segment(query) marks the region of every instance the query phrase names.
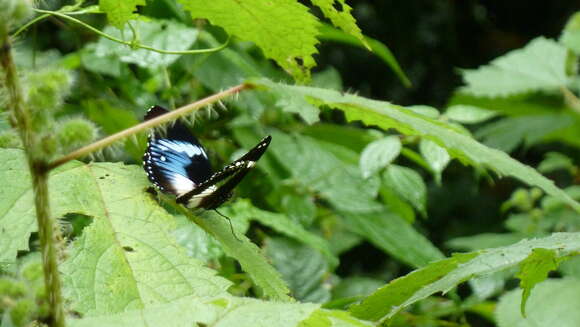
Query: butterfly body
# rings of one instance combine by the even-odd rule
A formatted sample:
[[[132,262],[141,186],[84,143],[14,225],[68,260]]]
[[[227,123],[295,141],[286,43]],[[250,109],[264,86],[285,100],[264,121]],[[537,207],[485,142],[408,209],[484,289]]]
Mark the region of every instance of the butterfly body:
[[[162,191],[176,196],[176,201],[190,208],[215,209],[232,197],[232,189],[240,182],[266,150],[271,140],[270,136],[266,137],[246,154],[217,172],[213,172],[206,152],[199,142],[181,122],[177,121],[167,128],[166,133],[153,132],[149,135],[147,149],[143,157],[143,165],[149,179],[154,185]],[[168,112],[165,108],[154,106],[145,114],[145,120],[154,118]],[[216,186],[220,182],[224,182],[220,187]]]

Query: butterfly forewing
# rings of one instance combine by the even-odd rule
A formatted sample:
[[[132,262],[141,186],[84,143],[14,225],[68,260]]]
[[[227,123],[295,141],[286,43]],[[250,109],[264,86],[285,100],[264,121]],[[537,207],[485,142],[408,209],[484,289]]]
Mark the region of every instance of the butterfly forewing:
[[[165,133],[161,131],[155,131],[150,134],[148,140],[148,145],[143,159],[144,163],[144,168],[150,181],[160,188],[161,191],[180,196],[194,189],[198,185],[207,180],[212,174],[211,167],[206,152],[194,136],[188,131],[187,127],[177,120],[173,125],[168,127]],[[159,106],[151,107],[145,117],[145,120],[154,118],[167,112],[167,110]]]
[[[192,208],[216,209],[231,197],[233,188],[238,185],[245,176],[265,152],[271,140],[270,135],[265,138],[241,158],[228,165],[216,173],[212,173],[211,167],[206,152],[198,141],[181,122],[177,121],[168,127],[164,134],[162,131],[155,131],[149,135],[147,150],[143,158],[144,162],[144,168],[151,182],[155,184],[161,191],[175,195],[177,202]],[[145,114],[145,120],[154,118],[168,112],[165,108],[154,106]],[[221,186],[217,187],[216,184],[225,181]]]

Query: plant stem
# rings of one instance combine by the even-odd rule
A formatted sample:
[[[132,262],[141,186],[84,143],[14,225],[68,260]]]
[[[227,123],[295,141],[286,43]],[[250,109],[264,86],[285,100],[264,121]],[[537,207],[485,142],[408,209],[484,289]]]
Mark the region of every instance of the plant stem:
[[[17,74],[16,68],[13,60],[9,35],[0,35],[0,60],[5,76],[5,87],[8,92],[9,101],[7,106],[10,111],[10,122],[19,133],[23,143],[32,178],[39,239],[42,257],[45,285],[48,297],[49,307],[48,325],[52,327],[65,327],[61,290],[61,286],[57,263],[56,245],[56,235],[53,222],[50,216],[48,185],[48,173],[45,160],[42,156],[42,152],[34,151],[39,148],[37,144],[38,140],[35,136],[29,116],[25,106],[24,98]]]
[[[56,11],[51,11],[38,9],[34,9],[34,11],[44,14],[34,19],[25,25],[16,32],[15,35],[19,34],[33,23],[47,17],[46,15],[52,15],[71,21],[80,25],[107,39],[129,46],[132,48],[140,48],[163,54],[173,54],[180,55],[210,53],[217,52],[228,46],[230,39],[230,37],[222,44],[214,48],[205,49],[189,50],[178,51],[158,49],[150,46],[144,45],[134,40],[130,42],[126,41],[105,33],[90,25],[80,20],[63,13]]]
[[[565,87],[561,87],[561,91],[563,94],[566,104],[568,104],[573,111],[579,114],[580,114],[580,99],[571,91],[567,88]]]
[[[218,101],[222,99],[235,94],[243,90],[252,88],[253,86],[249,84],[240,84],[229,89],[220,92],[162,115],[150,120],[145,121],[139,124],[104,138],[70,153],[50,163],[47,168],[51,170],[67,162],[87,155],[112,144],[113,143],[150,128],[176,119],[179,117]]]

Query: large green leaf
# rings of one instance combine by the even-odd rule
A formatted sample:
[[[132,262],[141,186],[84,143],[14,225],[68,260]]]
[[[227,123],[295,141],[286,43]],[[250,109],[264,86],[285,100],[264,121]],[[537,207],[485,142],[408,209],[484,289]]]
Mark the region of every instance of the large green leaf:
[[[159,206],[149,194],[142,191],[149,185],[140,167],[103,163],[86,165],[75,162],[60,168],[50,180],[53,215],[58,217],[71,212],[79,213],[93,217],[93,221],[74,242],[68,258],[62,268],[65,290],[75,309],[86,315],[96,315],[116,313],[131,309],[139,309],[154,304],[167,303],[188,296],[204,297],[222,295],[230,285],[228,281],[216,276],[214,271],[204,267],[201,262],[186,255],[185,250],[179,246],[171,233],[176,227],[175,219]]]
[[[356,19],[351,15],[352,8],[347,4],[345,0],[311,0],[312,3],[320,8],[323,14],[330,19],[334,26],[339,28],[346,33],[356,38],[365,46],[370,50],[370,46],[366,41],[360,29],[356,24]]]
[[[294,94],[300,94],[318,105],[326,105],[343,110],[350,121],[362,121],[369,125],[377,125],[385,129],[393,128],[404,134],[423,136],[435,142],[446,149],[450,155],[467,163],[484,166],[492,169],[499,174],[515,177],[528,184],[539,187],[549,194],[566,202],[576,210],[580,212],[580,204],[532,168],[521,163],[509,157],[506,153],[492,149],[483,145],[453,126],[410,111],[403,107],[386,102],[368,99],[348,94],[342,94],[336,91],[300,86],[294,86],[284,85]],[[267,80],[260,80],[253,83],[269,88],[273,87],[280,91],[280,85]]]
[[[553,91],[567,85],[568,81],[566,71],[567,49],[555,41],[541,37],[533,40],[524,48],[512,51],[505,55],[496,59],[489,64],[476,70],[464,70],[463,75],[466,85],[463,90],[474,95],[495,97],[527,92],[544,90]]]
[[[312,56],[317,52],[315,46],[317,42],[318,28],[319,24],[315,16],[310,14],[307,7],[293,0],[280,0],[276,1],[250,0],[241,1],[229,0],[216,0],[212,1],[198,0],[179,0],[186,10],[190,11],[193,18],[206,18],[213,24],[224,28],[228,33],[244,40],[253,41],[263,52],[265,56],[276,61],[282,67],[298,80],[309,80],[309,70],[316,64]]]
[[[369,320],[381,320],[388,319],[404,308],[437,292],[447,293],[459,284],[472,278],[486,275],[516,266],[529,257],[535,248],[542,248],[555,251],[557,258],[565,257],[580,251],[580,233],[556,233],[549,237],[538,239],[525,240],[510,246],[457,255],[428,265],[405,276],[392,281],[371,295],[360,304],[351,307],[351,312],[358,318]]]

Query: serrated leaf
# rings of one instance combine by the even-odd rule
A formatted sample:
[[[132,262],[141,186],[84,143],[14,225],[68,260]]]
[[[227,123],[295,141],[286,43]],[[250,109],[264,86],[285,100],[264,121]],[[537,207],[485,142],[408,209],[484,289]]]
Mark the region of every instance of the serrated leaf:
[[[265,248],[266,254],[271,260],[276,269],[280,272],[292,291],[293,297],[302,302],[324,303],[330,299],[330,292],[328,288],[324,287],[324,282],[323,277],[328,273],[329,269],[326,259],[321,254],[310,247],[306,246],[295,241],[283,238],[271,238],[267,240]]]
[[[575,14],[571,16],[566,25],[563,31],[559,41],[577,54],[580,54],[580,12],[576,12]]]
[[[446,110],[445,114],[449,119],[465,124],[474,124],[486,121],[498,115],[498,113],[494,111],[470,105],[463,105],[459,104],[457,105],[452,105]]]
[[[74,162],[59,169],[50,180],[51,191],[59,196],[52,196],[52,214],[58,217],[70,212],[79,213],[93,217],[93,221],[74,242],[68,258],[61,267],[65,290],[75,309],[86,315],[96,315],[116,313],[131,309],[143,308],[149,305],[164,303],[190,296],[205,297],[225,294],[230,282],[216,276],[214,271],[204,267],[202,263],[186,255],[184,249],[178,246],[171,233],[176,227],[174,218],[158,205],[149,194],[142,191],[150,185],[143,175],[142,167],[103,163],[86,165]]]
[[[297,80],[306,82],[310,77],[310,69],[316,65],[312,55],[317,53],[316,47],[319,23],[315,17],[308,12],[308,8],[293,0],[264,1],[260,0],[248,0],[241,2],[233,0],[217,0],[213,1],[197,0],[179,0],[186,10],[190,11],[193,18],[206,18],[214,25],[220,26],[230,34],[255,43],[263,52],[266,57],[274,60]]]
[[[580,204],[574,200],[551,181],[538,173],[530,167],[522,164],[502,152],[487,147],[479,143],[459,129],[454,126],[413,113],[402,107],[385,102],[368,99],[348,94],[342,94],[336,91],[300,86],[291,86],[285,85],[284,87],[297,94],[317,100],[319,105],[325,105],[344,111],[348,120],[353,121],[359,120],[369,125],[377,125],[385,129],[393,128],[406,135],[414,135],[427,136],[438,144],[446,149],[450,155],[466,163],[490,168],[500,174],[514,177],[530,185],[539,187],[549,194],[559,198],[564,201],[580,213]],[[258,86],[269,88],[275,87],[279,88],[281,84],[277,84],[267,80],[253,81]]]
[[[197,39],[198,33],[196,29],[187,26],[170,20],[150,20],[148,21],[137,21],[133,23],[133,28],[138,31],[139,42],[145,45],[161,50],[182,51],[189,49]],[[164,54],[144,49],[131,49],[129,46],[115,42],[105,38],[100,38],[95,47],[94,54],[99,57],[105,58],[113,56],[117,57],[121,61],[127,63],[132,63],[144,68],[149,68],[156,69],[168,66],[180,58],[180,55],[172,54]],[[115,37],[122,39],[126,39],[125,34],[115,28],[107,27],[103,32]]]
[[[350,311],[357,318],[374,321],[388,319],[404,308],[435,293],[441,292],[446,293],[461,283],[475,277],[483,276],[517,266],[530,255],[535,248],[544,248],[550,250],[554,250],[558,258],[566,257],[580,250],[580,233],[556,233],[548,237],[526,240],[513,245],[457,255],[434,263],[391,282],[371,295],[360,304],[352,307]]]
[[[383,175],[383,182],[392,189],[396,191],[401,197],[405,199],[420,212],[423,216],[427,215],[426,211],[427,191],[425,183],[419,174],[415,171],[406,167],[395,165],[390,165]]]
[[[532,249],[532,253],[520,263],[520,272],[515,276],[520,279],[520,286],[523,290],[520,310],[523,317],[526,317],[526,303],[530,295],[533,288],[539,283],[547,279],[549,271],[556,270],[558,266],[557,253],[553,250],[540,248]]]
[[[367,49],[371,50],[370,46],[366,41],[360,29],[356,24],[356,19],[351,15],[352,8],[347,4],[345,0],[311,0],[312,3],[320,8],[325,17],[330,19],[333,25],[339,28],[346,33],[353,36],[359,40]]]
[[[515,326],[522,327],[552,326],[565,327],[575,327],[580,325],[580,310],[576,310],[580,305],[580,297],[577,296],[580,292],[580,281],[572,279],[565,279],[561,280],[548,280],[538,285],[530,297],[528,302],[528,318],[523,318],[520,312],[520,303],[522,296],[522,290],[515,290],[508,293],[501,297],[496,309],[495,316],[499,327],[511,327]]]
[[[370,177],[389,164],[399,155],[402,147],[399,137],[395,136],[389,136],[369,143],[362,152],[359,164],[363,177],[366,178]]]
[[[133,19],[138,15],[134,13],[139,5],[146,5],[146,0],[125,0],[121,1],[115,0],[99,0],[99,6],[100,10],[106,13],[108,19],[111,24],[119,29],[122,29],[127,21]]]
[[[437,184],[441,182],[441,174],[450,161],[450,157],[446,150],[438,145],[434,142],[427,139],[421,139],[419,146],[421,154],[434,172]]]
[[[216,297],[200,299],[193,297],[184,298],[167,304],[153,305],[141,310],[131,310],[113,315],[104,315],[76,320],[71,320],[67,323],[74,327],[112,326],[121,327],[179,326],[203,325],[208,326],[269,327],[273,326],[292,327],[296,326],[302,321],[309,318],[319,306],[315,304],[281,303],[269,302],[248,298],[237,298],[229,296]]]
[[[475,96],[503,97],[515,94],[542,90],[547,91],[553,91],[567,85],[568,79],[566,72],[567,49],[554,41],[540,37],[533,40],[522,49],[514,50],[505,55],[494,60],[488,65],[480,67],[476,70],[463,70],[462,74],[466,85],[462,90]]]

